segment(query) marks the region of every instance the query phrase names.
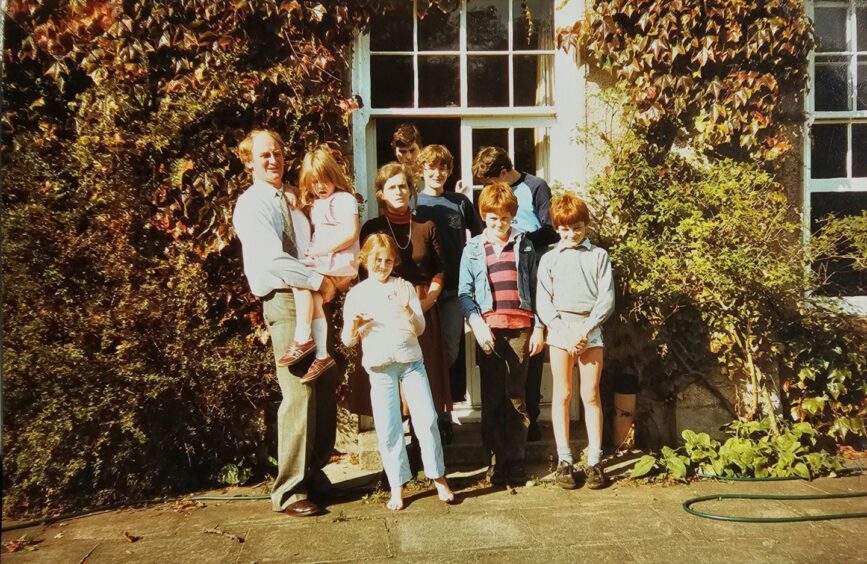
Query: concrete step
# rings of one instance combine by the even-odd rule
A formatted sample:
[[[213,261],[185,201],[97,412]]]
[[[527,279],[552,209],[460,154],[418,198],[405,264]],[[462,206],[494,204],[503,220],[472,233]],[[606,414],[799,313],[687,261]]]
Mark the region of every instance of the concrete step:
[[[482,446],[481,429],[480,423],[454,424],[454,440],[443,447],[445,463],[449,468],[462,467],[479,467],[488,465],[487,456]],[[542,440],[526,443],[525,458],[527,464],[541,464],[556,459],[556,447],[550,422],[541,422]],[[359,460],[362,470],[374,470],[381,469],[381,461],[378,450],[375,430],[359,433]],[[587,444],[583,423],[572,423],[570,433],[573,455],[577,461]],[[408,432],[406,437],[409,442]]]

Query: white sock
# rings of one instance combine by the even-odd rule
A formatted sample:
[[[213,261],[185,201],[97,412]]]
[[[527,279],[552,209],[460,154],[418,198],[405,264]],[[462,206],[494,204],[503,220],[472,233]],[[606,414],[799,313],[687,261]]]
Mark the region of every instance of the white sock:
[[[301,344],[306,343],[311,340],[311,326],[305,323],[296,323],[294,338],[295,342]]]
[[[315,357],[317,359],[322,359],[327,358],[328,354],[327,349],[327,338],[328,326],[325,318],[319,318],[312,321],[312,329],[313,339],[316,346]]]
[[[602,451],[601,449],[596,449],[588,446],[587,451],[587,462],[589,466],[597,465],[601,461]]]

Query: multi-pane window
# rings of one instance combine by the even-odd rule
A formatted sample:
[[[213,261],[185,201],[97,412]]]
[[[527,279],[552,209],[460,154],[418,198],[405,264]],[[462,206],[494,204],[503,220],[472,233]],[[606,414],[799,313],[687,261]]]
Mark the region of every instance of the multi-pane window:
[[[812,83],[808,103],[810,134],[806,155],[805,207],[813,232],[830,213],[838,216],[859,215],[867,209],[867,4],[862,0],[839,1],[817,1],[812,4],[812,14],[817,34],[817,47],[811,58]],[[826,290],[829,294],[843,296],[861,296],[867,293],[867,277],[862,273],[855,272],[845,263],[831,264],[833,274]]]
[[[371,100],[372,108],[515,108],[553,105],[554,29],[554,6],[552,0],[463,0],[451,11],[445,13],[433,5],[421,14],[419,2],[407,0],[373,20],[369,41]]]
[[[573,53],[555,49],[555,28],[574,24],[583,16],[583,2],[555,0],[450,0],[445,11],[425,0],[383,1],[383,11],[373,19],[369,33],[359,36],[353,54],[353,91],[364,103],[352,116],[355,184],[371,203],[375,170],[396,157],[390,143],[394,130],[405,121],[418,127],[424,144],[444,144],[454,156],[454,172],[445,185],[446,191],[461,189],[473,198],[472,158],[482,146],[499,145],[509,153],[517,170],[540,176],[550,182],[579,183],[584,172],[584,151],[573,141],[576,126],[584,124],[584,77]],[[473,337],[468,333],[466,366],[467,374],[466,409],[478,411],[480,386],[474,355]],[[371,218],[378,212],[376,205],[368,205],[366,213]],[[578,413],[577,395],[573,401],[573,412]],[[550,389],[543,388],[543,397],[550,397]]]

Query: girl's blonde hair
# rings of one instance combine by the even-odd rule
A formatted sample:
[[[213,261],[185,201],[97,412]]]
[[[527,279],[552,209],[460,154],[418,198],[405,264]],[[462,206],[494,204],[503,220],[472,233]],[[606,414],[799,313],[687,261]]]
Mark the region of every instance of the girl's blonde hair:
[[[302,200],[305,205],[311,204],[315,197],[313,186],[315,181],[326,181],[335,185],[336,190],[355,194],[354,190],[342,166],[336,161],[330,148],[326,145],[322,145],[312,151],[307,152],[302,162],[299,175],[299,184]]]
[[[382,251],[386,252],[394,262],[394,268],[400,264],[400,257],[397,245],[390,235],[379,233],[375,233],[368,236],[365,240],[361,248],[359,255],[359,263],[366,268],[366,262],[370,255]]]

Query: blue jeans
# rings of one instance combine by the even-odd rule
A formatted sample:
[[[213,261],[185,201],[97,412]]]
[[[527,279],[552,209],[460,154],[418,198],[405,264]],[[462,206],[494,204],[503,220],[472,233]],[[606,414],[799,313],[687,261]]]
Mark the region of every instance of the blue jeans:
[[[403,430],[399,384],[401,384],[421,450],[425,476],[431,480],[445,475],[442,449],[436,414],[423,361],[411,363],[395,363],[367,368],[371,386],[371,402],[378,443],[384,469],[392,487],[404,484],[412,478],[409,467]]]

